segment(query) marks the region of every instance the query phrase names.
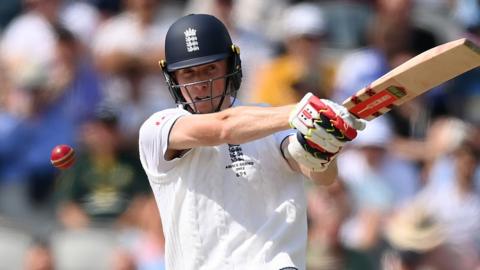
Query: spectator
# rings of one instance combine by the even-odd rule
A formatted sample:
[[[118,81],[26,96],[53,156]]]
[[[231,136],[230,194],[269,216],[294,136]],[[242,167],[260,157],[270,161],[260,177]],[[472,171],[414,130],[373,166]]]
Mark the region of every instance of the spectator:
[[[348,194],[345,186],[340,180],[325,188],[314,186],[309,189],[307,214],[308,218],[308,234],[307,269],[315,270],[336,269],[344,269],[344,254],[339,239],[339,233],[341,225],[348,216],[350,209]]]
[[[163,58],[163,40],[167,30],[162,17],[157,16],[160,6],[159,0],[128,0],[124,11],[108,20],[99,28],[93,42],[93,52],[99,70],[104,78],[104,89],[107,100],[120,108],[119,123],[125,145],[133,149],[136,148],[137,132],[142,120],[159,108],[165,108],[173,105],[168,91],[165,86],[164,80],[158,70],[158,60]]]
[[[81,57],[77,49],[77,41],[71,33],[59,25],[52,25],[41,16],[32,11],[16,19],[6,31],[7,34],[3,37],[1,55],[5,65],[7,86],[2,113],[2,132],[0,138],[0,177],[2,184],[1,193],[0,212],[31,225],[34,230],[44,230],[48,226],[37,226],[41,222],[51,223],[52,219],[47,216],[53,215],[52,200],[52,190],[55,171],[48,158],[53,147],[59,143],[75,144],[75,136],[81,123],[91,117],[94,106],[101,98],[96,78],[86,61],[80,61]],[[42,54],[31,56],[32,51]],[[26,37],[32,38],[28,42]]]
[[[240,26],[234,16],[235,6],[239,2],[232,0],[212,0],[209,8],[204,8],[192,9],[192,12],[201,12],[214,15],[223,22],[231,34],[232,39],[235,44],[240,47],[242,59],[242,90],[237,95],[240,100],[247,101],[251,101],[254,97],[254,80],[261,67],[272,57],[272,47],[266,36],[263,36],[261,33],[245,29]],[[206,1],[201,1],[202,6],[206,6],[202,3]]]
[[[457,148],[468,138],[474,135],[476,131],[475,127],[458,118],[450,117],[442,117],[433,121],[427,132],[426,139],[423,146],[419,147],[423,153],[419,154],[419,158],[423,160],[422,176],[428,189],[451,183],[455,176],[454,168],[452,165],[454,162],[452,154],[456,148]]]
[[[26,252],[24,263],[24,268],[22,269],[29,270],[55,270],[54,260],[52,252],[48,243],[43,241],[36,241],[30,246]]]
[[[455,147],[449,152],[450,158],[450,162],[442,162],[442,166],[445,166],[443,177],[450,177],[448,181],[436,179],[441,174],[437,173],[431,175],[432,181],[415,199],[437,218],[445,229],[446,243],[453,247],[459,253],[458,268],[465,267],[462,269],[472,269],[479,264],[480,222],[480,197],[478,193],[475,189],[475,184],[480,182],[479,174],[475,173],[479,171],[479,150],[474,141],[479,136],[474,136],[474,131],[468,131],[462,139],[458,141]]]
[[[445,105],[449,115],[462,119],[480,127],[480,69],[476,68],[455,78],[450,84],[442,101]],[[462,0],[458,0],[456,3],[456,8],[455,12],[456,18],[460,21],[464,31],[462,35],[468,38],[477,44],[480,44],[480,4],[478,1]]]
[[[278,29],[278,22],[282,15],[282,11],[290,5],[293,1],[285,0],[265,0],[261,1],[251,0],[241,0],[243,1],[234,0],[233,17],[238,27],[249,32],[253,32],[258,34],[262,33],[266,35],[268,40],[278,40],[280,35]],[[217,0],[187,0],[187,13],[194,11],[200,13],[209,13]]]
[[[79,152],[75,166],[60,176],[60,185],[57,193],[59,197],[59,205],[58,212],[60,220],[65,227],[70,229],[89,226],[105,226],[110,227],[115,224],[135,199],[149,190],[147,182],[136,159],[123,155],[120,149],[120,132],[117,125],[117,117],[112,109],[106,106],[101,106],[96,115],[96,119],[85,124],[80,135],[83,144],[78,148]]]
[[[459,269],[455,255],[445,244],[445,236],[440,223],[434,216],[420,205],[409,205],[396,213],[389,220],[386,226],[385,232],[386,240],[388,247],[382,257],[382,270],[405,270],[428,269],[442,270]]]
[[[101,22],[101,15],[100,11],[96,9],[93,5],[88,2],[84,1],[72,1],[67,4],[62,8],[59,19],[62,24],[76,35],[81,42],[82,45],[89,47],[98,28]]]
[[[124,255],[128,255],[133,263],[136,265],[138,270],[164,270],[165,268],[164,254],[165,248],[165,239],[163,233],[163,229],[160,216],[153,196],[149,196],[136,201],[135,206],[130,207],[129,211],[130,219],[130,225],[127,229],[126,233],[123,234],[124,243],[123,244]]]
[[[322,98],[329,98],[331,87],[329,83],[329,70],[321,59],[319,54],[321,41],[326,31],[326,24],[322,10],[315,4],[307,3],[303,3],[291,7],[286,10],[282,27],[284,35],[283,45],[285,46],[285,53],[277,57],[270,62],[266,64],[263,71],[257,73],[254,91],[254,99],[259,102],[264,102],[276,106],[283,105],[298,101],[303,97],[306,92],[311,92]]]
[[[339,65],[335,80],[333,98],[336,102],[341,102],[403,62],[416,55],[436,45],[436,38],[431,32],[414,25],[410,16],[412,8],[412,0],[398,1],[381,0],[377,2],[377,12],[372,21],[370,30],[367,37],[368,43],[367,47],[349,54],[342,59]],[[434,109],[428,107],[424,97],[418,98],[388,113],[394,122],[395,133],[403,137],[418,136],[424,136],[428,119],[428,113]]]
[[[340,235],[343,246],[347,249],[346,264],[353,269],[378,269],[379,251],[382,247],[381,230],[383,222],[390,212],[406,203],[413,198],[418,189],[418,173],[410,162],[402,159],[388,150],[393,131],[386,118],[378,118],[371,122],[364,131],[360,132],[356,142],[352,142],[351,149],[338,156],[339,175],[345,183],[351,202],[352,209],[350,215],[341,226]]]

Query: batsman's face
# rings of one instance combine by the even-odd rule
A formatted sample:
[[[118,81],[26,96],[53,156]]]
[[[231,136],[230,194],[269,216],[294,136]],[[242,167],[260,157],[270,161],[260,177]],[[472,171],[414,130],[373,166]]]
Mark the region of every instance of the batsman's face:
[[[222,96],[225,89],[226,80],[224,77],[227,73],[227,60],[222,60],[216,62],[194,67],[182,69],[175,72],[175,78],[180,86],[181,92],[184,98],[197,113],[209,113],[214,111],[219,105],[222,100]],[[230,99],[228,95],[222,102],[221,109],[227,108],[230,104]]]

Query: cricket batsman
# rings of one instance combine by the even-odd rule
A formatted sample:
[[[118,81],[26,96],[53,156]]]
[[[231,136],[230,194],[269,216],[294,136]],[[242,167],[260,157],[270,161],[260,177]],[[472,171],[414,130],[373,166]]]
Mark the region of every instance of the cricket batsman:
[[[145,121],[139,131],[139,149],[141,162],[150,182],[161,216],[166,243],[165,257],[167,269],[284,269],[305,269],[307,238],[306,196],[303,185],[306,178],[321,184],[331,184],[336,178],[336,166],[333,160],[345,144],[356,137],[357,131],[365,128],[365,122],[350,115],[342,105],[307,94],[298,104],[276,107],[244,106],[235,98],[241,85],[242,73],[239,48],[233,44],[226,27],[215,17],[202,14],[192,14],[180,18],[168,30],[165,42],[165,59],[160,62],[169,90],[178,107],[156,112]]]

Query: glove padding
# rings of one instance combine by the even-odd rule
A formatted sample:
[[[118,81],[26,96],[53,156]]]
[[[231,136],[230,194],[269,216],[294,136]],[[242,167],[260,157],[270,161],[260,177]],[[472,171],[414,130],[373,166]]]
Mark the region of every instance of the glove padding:
[[[353,139],[357,136],[357,130],[361,130],[365,128],[365,121],[352,116],[345,107],[331,101],[323,99],[322,100],[308,92],[297,105],[290,115],[290,125],[294,128],[298,130],[296,138],[291,147],[290,144],[288,149],[296,152],[289,152],[295,160],[317,171],[323,171],[343,147],[345,143]],[[300,146],[304,153],[299,152],[298,146]]]
[[[354,116],[343,106],[330,100],[326,99],[321,99],[321,101],[329,107],[336,115],[340,117],[339,119],[334,119],[336,117],[334,116],[328,118],[333,119],[333,124],[335,127],[340,126],[341,122],[337,123],[335,123],[341,119],[342,119],[344,123],[348,124],[351,127],[357,131],[360,131],[365,129],[366,125],[366,121],[362,119],[359,119]],[[353,140],[356,136],[354,136],[354,137],[349,140]]]
[[[286,153],[286,157],[290,157],[294,159],[298,163],[303,165],[311,169],[312,171],[321,172],[326,170],[331,161],[334,157],[334,155],[330,156],[328,152],[324,158],[321,154],[315,155],[305,149],[305,145],[299,142],[298,138],[303,138],[303,135],[298,131],[296,137],[289,142]],[[322,153],[327,153],[326,151]]]

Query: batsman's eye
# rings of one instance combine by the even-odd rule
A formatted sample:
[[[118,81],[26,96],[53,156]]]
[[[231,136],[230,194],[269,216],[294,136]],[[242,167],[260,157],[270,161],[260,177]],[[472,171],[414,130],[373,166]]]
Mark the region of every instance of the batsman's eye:
[[[194,77],[194,72],[192,71],[187,71],[189,70],[182,72],[179,77],[183,80],[186,81],[190,80],[191,79]]]
[[[215,65],[210,65],[212,66],[208,66],[207,71],[207,73],[212,74],[214,74],[216,72],[217,68]]]

